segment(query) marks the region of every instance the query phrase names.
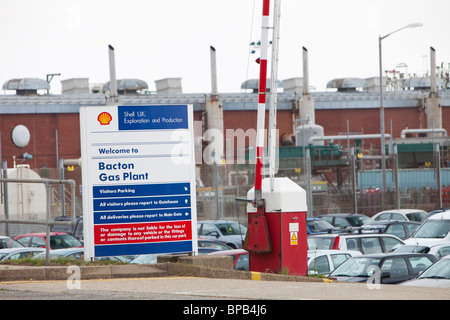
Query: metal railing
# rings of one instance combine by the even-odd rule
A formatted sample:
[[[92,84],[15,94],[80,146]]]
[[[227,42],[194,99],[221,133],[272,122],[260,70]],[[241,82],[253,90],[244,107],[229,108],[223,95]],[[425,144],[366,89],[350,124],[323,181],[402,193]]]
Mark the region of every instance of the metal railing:
[[[66,180],[44,179],[18,179],[0,178],[0,183],[5,183],[4,190],[6,190],[5,195],[7,195],[7,183],[27,183],[44,184],[46,189],[47,200],[46,211],[46,220],[33,220],[13,219],[9,219],[8,209],[5,210],[5,219],[0,219],[0,223],[4,223],[9,224],[9,223],[20,224],[31,224],[46,225],[46,264],[49,264],[50,238],[50,229],[52,225],[67,225],[74,226],[76,222],[76,213],[75,209],[76,195],[75,191],[76,187],[76,184],[74,180]],[[57,221],[51,220],[50,216],[51,204],[51,192],[50,188],[52,184],[58,184],[62,185],[65,184],[70,185],[71,193],[71,221]]]

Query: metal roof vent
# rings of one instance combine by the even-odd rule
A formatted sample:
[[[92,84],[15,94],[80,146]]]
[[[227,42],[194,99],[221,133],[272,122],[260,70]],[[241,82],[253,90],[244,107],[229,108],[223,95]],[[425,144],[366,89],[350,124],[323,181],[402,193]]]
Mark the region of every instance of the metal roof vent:
[[[355,78],[337,78],[339,79],[334,79],[328,82],[327,84],[327,88],[334,88],[338,89],[338,92],[356,92],[358,87],[359,88],[366,89],[368,88],[368,84],[366,80],[365,79]]]
[[[244,81],[241,85],[241,89],[246,90],[252,90],[253,93],[258,93],[259,91],[259,79],[251,79]],[[271,83],[270,79],[267,79],[266,84],[266,92],[270,92],[270,89]],[[279,80],[277,82],[277,88],[283,88],[283,81]]]
[[[411,78],[403,80],[402,85],[403,89],[414,90],[422,90],[429,91],[431,87],[431,81],[430,77],[418,77],[416,78]],[[445,83],[443,79],[437,77],[436,82],[436,87],[441,88],[445,86]]]
[[[89,94],[89,78],[70,78],[72,79],[61,80],[61,86],[62,94]]]
[[[155,83],[157,94],[173,94],[182,93],[182,87],[181,78],[163,78],[165,79],[155,80]]]
[[[16,90],[16,95],[37,95],[37,90],[49,90],[50,86],[48,82],[42,79],[34,78],[23,78],[19,79],[13,79],[6,81],[3,85],[3,90]]]
[[[121,95],[136,95],[139,91],[148,89],[148,86],[146,82],[142,80],[138,79],[131,78],[129,79],[119,79],[116,81],[117,85],[118,94]],[[104,84],[103,88],[103,92],[107,92],[110,88],[109,87],[110,83],[109,81]]]
[[[293,78],[282,80],[283,84],[283,91],[286,92],[303,92],[303,78],[299,77],[295,77],[297,78]]]

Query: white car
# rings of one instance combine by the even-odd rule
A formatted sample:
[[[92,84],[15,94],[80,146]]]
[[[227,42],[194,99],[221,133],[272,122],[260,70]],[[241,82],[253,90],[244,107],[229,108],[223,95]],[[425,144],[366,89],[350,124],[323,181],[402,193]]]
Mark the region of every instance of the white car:
[[[427,253],[433,254],[439,258],[439,259],[446,256],[450,255],[450,242],[447,243],[434,245],[430,247],[430,251]]]
[[[421,222],[425,217],[428,213],[426,211],[417,209],[392,209],[388,210],[382,211],[372,216],[372,219],[376,221],[387,220],[406,221],[410,221]]]
[[[23,248],[24,246],[15,240],[11,238],[8,236],[4,236],[0,235],[0,249],[13,248]]]
[[[330,273],[336,268],[348,259],[354,256],[362,255],[362,253],[358,251],[344,250],[308,250],[307,256],[308,260],[308,275],[317,275],[326,276]]]
[[[400,284],[402,285],[413,286],[429,287],[440,288],[450,288],[450,256],[445,257],[436,262],[428,268],[416,279],[411,280]]]
[[[337,234],[329,234],[311,235],[307,237],[308,249],[313,250],[331,249],[334,250],[352,250],[359,251],[363,254],[384,253],[388,253],[405,244],[402,240],[392,234],[366,233],[362,234],[356,233],[339,233]]]
[[[439,213],[433,215],[426,220],[414,234],[412,237],[404,241],[406,245],[417,245],[430,246],[441,243],[446,242],[450,242],[450,211],[447,211]]]
[[[15,248],[10,248],[0,249],[0,260],[1,262],[9,260],[15,260],[35,257],[40,253],[44,252],[46,250],[41,248],[23,247],[17,247]]]
[[[427,253],[432,254],[439,258],[450,255],[450,242],[444,242],[446,243],[441,243],[429,246],[417,245],[407,245],[401,246],[395,250],[395,252],[402,253]]]

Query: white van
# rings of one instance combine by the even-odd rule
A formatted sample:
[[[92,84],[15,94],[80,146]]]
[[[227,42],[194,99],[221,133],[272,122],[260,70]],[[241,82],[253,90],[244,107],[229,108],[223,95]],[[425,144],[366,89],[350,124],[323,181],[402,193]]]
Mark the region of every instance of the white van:
[[[424,245],[428,246],[444,242],[450,242],[450,211],[443,211],[445,212],[438,213],[431,216],[422,224],[412,237],[404,241],[406,245]]]

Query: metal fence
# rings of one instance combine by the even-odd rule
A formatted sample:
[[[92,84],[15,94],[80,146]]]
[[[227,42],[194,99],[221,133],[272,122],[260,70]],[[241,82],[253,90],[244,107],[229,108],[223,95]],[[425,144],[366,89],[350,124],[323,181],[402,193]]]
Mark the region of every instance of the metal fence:
[[[19,234],[31,232],[28,230],[24,232],[19,229],[25,226],[40,226],[45,228],[46,236],[46,263],[49,264],[50,236],[50,227],[53,225],[75,225],[75,180],[69,180],[36,179],[12,178],[0,178],[0,182],[2,186],[2,200],[3,206],[0,212],[0,224],[2,224],[6,235],[13,233]],[[71,201],[71,221],[54,221],[54,217],[51,217],[52,198],[54,193],[52,188],[55,184],[61,193],[60,199],[64,199],[65,189],[66,184],[70,187]],[[11,227],[14,231],[10,230]]]
[[[317,175],[308,185],[307,172],[300,162],[300,165],[278,170],[277,176],[288,177],[307,191],[310,185],[311,190],[309,204],[312,216],[329,213],[360,213],[371,216],[383,210],[399,208],[414,208],[429,211],[443,207],[450,206],[450,185],[446,193],[437,188],[437,181],[433,179],[433,173],[428,174],[432,177],[427,180],[419,178],[420,184],[414,177],[424,176],[424,170],[399,170],[400,182],[400,187],[397,192],[394,188],[389,188],[386,192],[382,192],[367,176],[355,171],[356,175],[353,179],[352,167],[340,168],[341,180],[335,177],[325,177],[325,174]],[[201,187],[197,189],[197,212],[199,219],[231,219],[246,224],[247,220],[246,203],[236,201],[235,198],[246,198],[247,192],[253,187],[254,179],[253,169],[237,170],[236,166],[224,165],[201,165]],[[442,176],[447,177],[447,173],[450,169],[442,169]],[[450,183],[445,177],[441,182],[446,185]],[[388,170],[389,175],[392,179],[392,170]],[[365,179],[366,185],[361,184]],[[364,173],[372,175],[370,171]],[[410,186],[409,183],[415,184]]]
[[[81,182],[81,168],[77,168],[77,174],[67,174],[67,178],[60,174],[59,169],[43,167],[37,170],[32,170],[27,166],[19,166],[13,168],[0,170],[2,179],[6,179],[0,185],[0,219],[4,220],[7,219],[24,221],[28,223],[8,223],[0,222],[0,234],[11,236],[33,232],[45,232],[45,224],[35,223],[35,221],[43,221],[47,220],[47,213],[50,220],[60,216],[67,216],[73,214],[78,215],[82,215],[82,201],[80,191],[76,186],[80,186]],[[72,191],[71,183],[74,183]]]
[[[291,158],[288,165],[284,165],[280,159],[282,168],[278,170],[277,176],[288,177],[306,190],[311,186],[310,200],[311,216],[329,213],[361,213],[371,216],[378,212],[387,209],[400,208],[416,208],[430,211],[441,207],[440,199],[443,207],[450,206],[450,187],[443,197],[441,190],[437,190],[437,184],[423,181],[423,186],[405,187],[400,188],[400,194],[391,189],[386,192],[381,192],[375,189],[370,190],[365,186],[373,186],[379,177],[372,180],[367,177],[376,177],[375,172],[367,171],[358,172],[354,180],[351,166],[338,169],[343,179],[338,179],[331,173],[323,173],[315,175],[309,185],[307,177],[308,173],[301,158],[293,162]],[[246,198],[248,191],[254,186],[254,169],[252,165],[214,164],[204,164],[196,166],[197,194],[196,204],[198,220],[215,219],[222,219],[233,220],[245,225],[247,224],[247,203],[235,200],[238,198]],[[29,221],[43,219],[46,215],[47,207],[43,207],[42,200],[49,198],[49,217],[53,219],[58,216],[69,215],[73,212],[77,215],[82,215],[82,199],[81,168],[76,166],[71,168],[65,166],[64,170],[52,168],[42,168],[35,171],[45,184],[46,179],[61,180],[73,179],[78,185],[74,192],[76,197],[71,198],[71,192],[67,186],[52,185],[47,194],[43,185],[30,187],[20,186],[15,182],[9,188],[10,192],[9,200],[15,207],[17,219]],[[0,222],[0,234],[13,235],[30,232],[45,231],[45,225],[9,223],[7,229],[5,223]],[[415,174],[422,176],[424,170],[409,170],[406,176],[417,185],[417,180],[411,179]],[[6,204],[4,183],[2,185],[2,195],[0,208],[4,208]],[[5,219],[4,211],[0,211],[0,218]],[[442,182],[446,185],[450,183],[446,178]],[[392,177],[392,173],[388,170],[389,177],[388,182]],[[443,172],[442,177],[448,177],[447,172]]]

